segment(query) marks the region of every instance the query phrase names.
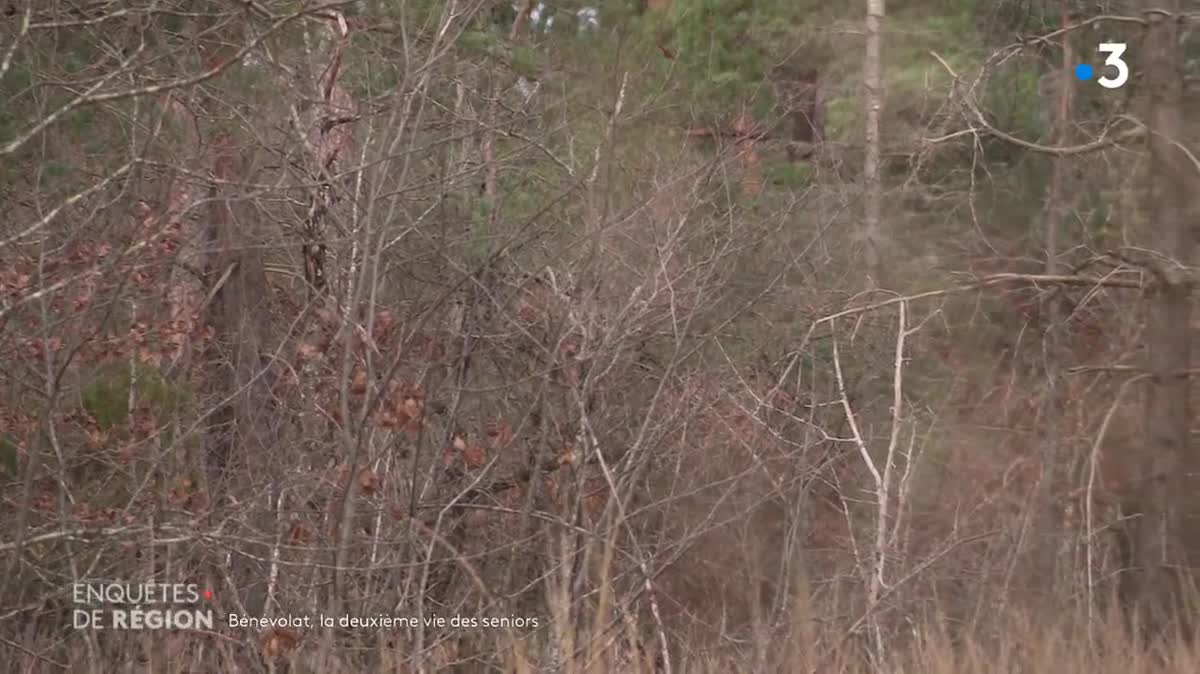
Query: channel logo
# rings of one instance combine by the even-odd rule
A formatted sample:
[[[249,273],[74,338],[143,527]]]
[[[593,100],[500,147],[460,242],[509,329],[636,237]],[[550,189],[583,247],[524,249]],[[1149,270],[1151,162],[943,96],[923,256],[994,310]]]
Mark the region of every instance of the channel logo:
[[[198,606],[202,596],[207,600],[212,600],[212,593],[194,584],[139,583],[135,584],[97,581],[73,583],[72,596],[75,607],[73,611],[73,625],[74,629],[116,630],[212,629],[214,623],[212,611]]]

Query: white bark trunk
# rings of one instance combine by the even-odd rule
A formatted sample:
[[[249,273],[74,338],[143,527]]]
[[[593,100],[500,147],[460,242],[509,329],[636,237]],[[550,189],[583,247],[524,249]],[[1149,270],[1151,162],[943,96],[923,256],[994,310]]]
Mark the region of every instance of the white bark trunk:
[[[862,234],[864,249],[864,259],[867,276],[866,284],[869,288],[880,285],[881,261],[880,253],[882,188],[880,177],[880,120],[884,98],[881,57],[882,41],[882,24],[885,14],[885,0],[867,0],[866,44],[864,68],[865,108],[866,127],[865,132],[865,151],[863,171],[864,197],[864,214]]]

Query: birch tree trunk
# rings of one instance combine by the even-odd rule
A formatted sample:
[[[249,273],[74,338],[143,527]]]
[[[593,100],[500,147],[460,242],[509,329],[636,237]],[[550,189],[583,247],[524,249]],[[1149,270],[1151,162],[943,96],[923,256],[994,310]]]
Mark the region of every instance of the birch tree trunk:
[[[863,171],[864,197],[864,216],[862,230],[863,253],[866,272],[866,287],[879,286],[882,263],[880,251],[882,190],[880,176],[880,120],[884,96],[882,77],[881,50],[882,44],[882,24],[885,13],[885,0],[867,0],[866,35],[866,46],[864,68],[865,110],[866,125],[865,134],[865,153]]]

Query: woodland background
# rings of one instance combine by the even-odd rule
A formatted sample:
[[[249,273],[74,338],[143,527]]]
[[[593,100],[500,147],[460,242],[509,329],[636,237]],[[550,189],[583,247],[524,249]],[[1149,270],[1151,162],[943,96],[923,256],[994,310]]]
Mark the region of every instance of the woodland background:
[[[469,0],[5,0],[0,8],[0,658],[11,672],[1142,672],[1198,672],[1193,575],[1200,552],[1200,459],[1194,439],[1193,289],[1200,210],[1200,2],[1177,0],[676,0],[515,3]],[[71,582],[93,579],[198,583],[216,589],[216,614],[538,616],[538,629],[73,631]],[[1074,78],[1075,63],[1102,64],[1099,42],[1127,42],[1128,84],[1114,91]]]

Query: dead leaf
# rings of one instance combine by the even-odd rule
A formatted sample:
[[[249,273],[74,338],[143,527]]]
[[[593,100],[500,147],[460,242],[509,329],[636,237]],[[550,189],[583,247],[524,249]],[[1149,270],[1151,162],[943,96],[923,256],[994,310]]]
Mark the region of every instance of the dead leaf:
[[[423,416],[424,406],[422,399],[410,394],[402,400],[402,411],[411,419],[419,419]]]
[[[312,526],[306,522],[296,522],[292,527],[290,533],[290,539],[294,542],[300,544],[307,544],[313,542],[316,537],[316,533]]]
[[[276,628],[264,634],[262,638],[262,644],[264,652],[269,658],[278,658],[284,656],[295,648],[299,641],[299,634],[294,631],[280,628]]]
[[[424,422],[420,419],[411,419],[404,425],[403,429],[410,437],[414,437],[418,436],[424,427]]]
[[[170,502],[175,505],[185,509],[191,500],[195,490],[194,482],[189,478],[184,477],[177,479],[170,496]]]
[[[73,510],[75,518],[82,522],[86,522],[95,518],[96,514],[91,505],[87,503],[76,503]]]
[[[498,419],[489,423],[485,428],[485,432],[489,438],[492,448],[497,451],[505,449],[512,443],[514,436],[512,426],[504,419]]]
[[[478,444],[473,444],[468,446],[463,451],[463,459],[467,467],[472,468],[476,468],[481,467],[487,463],[488,458],[486,449]]]
[[[405,521],[408,517],[408,513],[407,508],[397,503],[398,504],[392,504],[389,509],[389,515],[397,521]]]
[[[138,360],[143,363],[157,368],[161,363],[162,358],[161,354],[148,348],[143,347],[138,349]]]
[[[467,446],[464,438],[457,434],[453,437],[451,445],[443,448],[442,457],[442,462],[444,467],[449,467],[455,462],[456,458],[464,452]]]
[[[350,389],[351,394],[356,395],[362,395],[366,393],[368,380],[367,379],[367,375],[364,369],[356,367],[353,374]]]
[[[375,315],[372,338],[377,345],[384,344],[389,336],[395,323],[395,319],[393,313],[389,310],[382,310]]]
[[[306,361],[314,359],[319,355],[320,351],[316,345],[306,341],[307,342],[301,342],[297,347],[297,355],[302,361]]]
[[[31,501],[31,506],[34,510],[47,511],[55,510],[56,502],[55,494],[49,489],[44,489],[34,495]]]
[[[363,492],[369,495],[373,494],[378,490],[379,484],[379,477],[375,472],[368,468],[363,468],[358,475],[358,483]]]
[[[423,426],[422,420],[424,409],[424,392],[417,386],[409,387],[398,381],[389,385],[388,403],[392,408],[389,414],[395,419],[395,428],[401,429],[412,435],[417,435]]]
[[[559,498],[559,486],[554,474],[547,473],[543,477],[543,487],[548,498],[553,501],[557,502]]]
[[[340,321],[336,312],[327,307],[322,307],[316,311],[316,316],[319,324],[329,330],[335,329]]]
[[[134,411],[129,420],[129,428],[132,435],[137,439],[144,440],[154,435],[157,430],[158,425],[152,413],[144,409],[140,409]]]
[[[576,465],[578,462],[578,455],[574,447],[568,445],[561,450],[558,457],[558,461],[559,465]]]
[[[375,415],[375,422],[379,427],[393,429],[401,426],[400,420],[391,410],[386,407],[381,407]]]

